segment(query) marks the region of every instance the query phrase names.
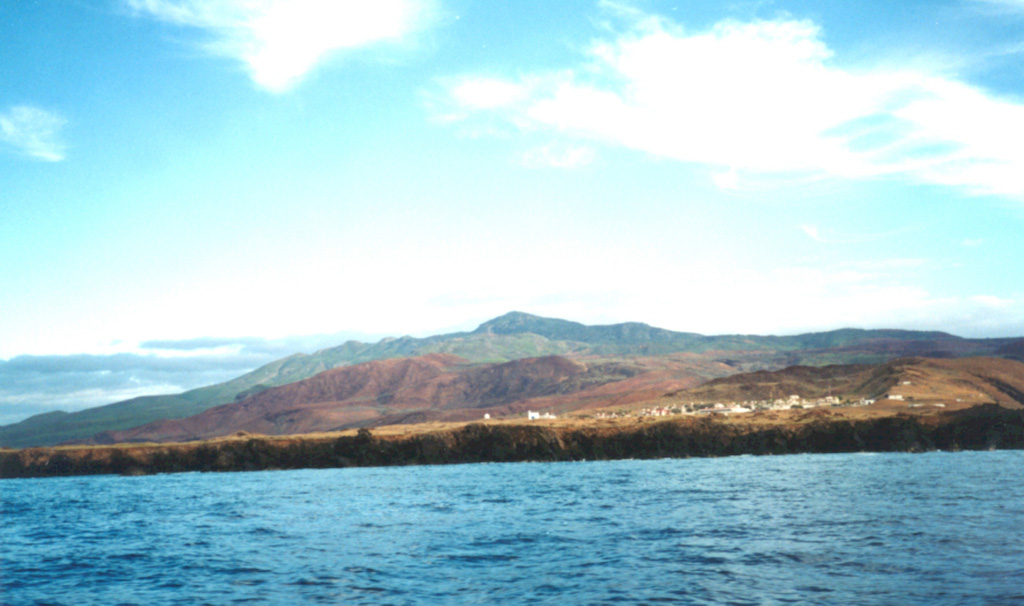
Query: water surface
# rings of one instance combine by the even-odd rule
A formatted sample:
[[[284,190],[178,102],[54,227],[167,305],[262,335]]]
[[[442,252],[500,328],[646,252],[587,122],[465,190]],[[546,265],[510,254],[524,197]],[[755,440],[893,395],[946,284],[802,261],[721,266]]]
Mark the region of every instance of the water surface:
[[[381,604],[1024,604],[1024,452],[1003,451],[917,454],[859,454],[640,461],[490,464],[123,477],[113,476],[0,480],[3,524],[0,528],[0,602],[7,604],[287,604],[310,603]]]

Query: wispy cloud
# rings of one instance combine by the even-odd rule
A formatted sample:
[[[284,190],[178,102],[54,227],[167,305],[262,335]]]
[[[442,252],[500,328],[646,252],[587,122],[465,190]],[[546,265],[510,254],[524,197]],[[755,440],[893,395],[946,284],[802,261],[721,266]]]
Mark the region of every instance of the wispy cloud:
[[[906,226],[881,232],[867,233],[844,233],[828,228],[822,229],[815,225],[805,224],[798,226],[806,235],[817,242],[825,244],[859,244],[897,237],[920,229],[914,226]]]
[[[1007,12],[1020,13],[1018,14],[1024,15],[1024,0],[974,0],[974,3],[978,5],[990,7]]]
[[[575,145],[564,145],[553,143],[527,151],[522,157],[522,164],[528,168],[541,168],[545,167],[564,168],[576,168],[591,164],[596,156],[593,149],[587,146]]]
[[[430,25],[435,11],[432,0],[377,0],[373,2],[360,2],[329,0],[127,0],[128,6],[140,15],[147,15],[172,24],[200,29],[208,32],[211,38],[206,47],[212,53],[242,61],[255,84],[274,92],[282,92],[296,85],[307,73],[334,53],[385,43],[397,42]]]
[[[654,282],[641,273],[637,286],[637,300],[628,302],[637,316],[652,324],[709,334],[743,332],[777,334],[817,331],[844,326],[868,328],[898,328],[945,331],[964,336],[983,336],[1024,332],[1024,298],[940,294],[914,284],[908,277],[911,273],[931,271],[926,263],[912,259],[895,259],[875,262],[814,267],[795,265],[763,271],[695,265],[673,273],[674,280],[686,285],[689,292],[714,292],[716,296],[671,298],[671,287],[651,286]],[[679,326],[679,317],[691,319],[689,326]]]
[[[20,105],[11,107],[7,112],[0,113],[0,140],[24,154],[37,159],[53,162],[64,160],[65,155],[65,145],[62,139],[61,131],[67,120],[57,113],[31,106]]]
[[[447,116],[508,124],[525,131],[548,130],[568,138],[603,142],[685,162],[706,165],[721,187],[732,188],[760,177],[834,177],[858,179],[897,175],[917,182],[961,188],[971,193],[1024,197],[1024,149],[1015,142],[1024,140],[1024,106],[938,72],[881,65],[852,69],[840,67],[819,26],[807,20],[723,21],[706,31],[688,32],[660,17],[633,15],[628,30],[592,44],[578,65],[556,71],[501,78],[468,75],[449,82]]]
[[[800,229],[811,238],[816,241],[821,242],[823,241],[820,235],[817,227],[812,225],[801,225]]]

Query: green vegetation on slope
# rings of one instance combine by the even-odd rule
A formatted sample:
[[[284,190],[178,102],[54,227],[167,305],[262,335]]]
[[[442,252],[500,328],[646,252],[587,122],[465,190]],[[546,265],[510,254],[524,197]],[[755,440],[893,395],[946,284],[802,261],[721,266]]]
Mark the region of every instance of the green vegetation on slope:
[[[739,370],[776,369],[798,364],[813,365],[882,362],[908,353],[905,348],[878,348],[871,343],[920,343],[922,347],[936,349],[942,355],[998,355],[998,350],[1014,344],[1016,339],[970,340],[939,332],[846,329],[790,336],[727,335],[711,336],[666,330],[639,323],[592,326],[564,320],[512,312],[481,324],[475,331],[416,338],[412,337],[388,338],[372,344],[352,341],[310,354],[293,354],[227,382],[172,395],[147,396],[72,413],[46,413],[0,428],[0,445],[13,447],[42,446],[86,438],[103,431],[126,429],[161,419],[183,418],[268,388],[301,380],[332,368],[376,360],[439,353],[455,354],[473,363],[492,363],[549,355],[606,356],[656,356],[682,352],[714,355]]]

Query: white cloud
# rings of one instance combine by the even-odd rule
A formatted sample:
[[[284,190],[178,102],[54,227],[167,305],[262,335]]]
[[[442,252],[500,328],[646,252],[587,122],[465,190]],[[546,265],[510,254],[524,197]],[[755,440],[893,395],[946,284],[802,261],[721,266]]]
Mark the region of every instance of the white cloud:
[[[525,97],[527,91],[525,86],[505,81],[481,78],[462,82],[455,85],[451,92],[455,100],[462,106],[472,109],[485,109],[497,107],[521,100]]]
[[[906,281],[906,270],[876,266],[852,267],[814,267],[795,265],[765,271],[695,265],[674,270],[672,283],[656,282],[657,267],[634,270],[636,286],[616,302],[619,309],[628,309],[632,318],[668,328],[712,334],[732,333],[785,334],[829,330],[841,327],[941,330],[964,336],[987,336],[1024,331],[1024,298],[1011,299],[982,296],[944,296]]]
[[[895,175],[917,182],[953,186],[974,193],[1024,198],[1024,146],[1024,104],[996,97],[972,85],[917,68],[898,69],[880,65],[859,70],[840,68],[819,27],[808,20],[724,21],[704,32],[686,32],[658,17],[637,18],[630,31],[591,46],[582,64],[570,69],[509,79],[464,77],[449,88],[449,100],[460,115],[513,124],[518,128],[554,131],[570,139],[599,141],[685,162],[706,165],[721,188],[736,188],[742,175],[744,184],[763,176],[868,178]]]
[[[0,113],[0,140],[12,146],[22,153],[41,160],[55,162],[63,160],[65,156],[65,146],[61,136],[61,131],[67,120],[57,113],[30,106],[13,106],[5,113]]]
[[[716,186],[723,191],[732,191],[740,189],[740,183],[739,176],[735,168],[730,168],[728,171],[712,173],[711,177]]]
[[[974,0],[976,4],[985,5],[1011,12],[1017,12],[1024,13],[1024,0]]]
[[[885,231],[869,233],[843,232],[828,228],[820,228],[815,225],[806,224],[797,226],[809,237],[820,243],[834,245],[841,245],[860,244],[894,238],[900,237],[920,229],[911,225],[896,228]]]
[[[545,167],[564,168],[577,168],[591,164],[595,158],[595,153],[593,149],[587,146],[573,145],[562,145],[554,143],[530,150],[523,155],[522,164],[529,168],[541,168]]]
[[[211,52],[241,61],[256,84],[272,92],[281,92],[294,86],[311,70],[334,53],[387,42],[397,42],[427,26],[433,15],[432,0],[377,0],[370,2],[335,0],[127,0],[129,6],[139,14],[146,14],[173,24],[206,30],[213,36],[208,48]]]
[[[639,321],[671,329],[709,334],[738,333],[779,334],[833,329],[844,326],[944,330],[969,337],[1024,333],[1024,297],[999,293],[1008,303],[1000,308],[991,300],[971,298],[979,292],[948,295],[922,286],[918,274],[937,271],[924,260],[907,258],[849,261],[818,266],[799,262],[761,270],[724,261],[686,257],[673,259],[631,243],[608,242],[601,250],[583,246],[571,239],[545,241],[543,246],[498,240],[480,243],[468,257],[458,246],[438,243],[429,255],[378,251],[373,265],[354,254],[349,258],[334,257],[303,268],[288,267],[270,276],[281,288],[261,305],[241,310],[231,303],[241,297],[264,297],[251,283],[212,285],[209,299],[194,303],[184,299],[167,304],[185,318],[188,305],[200,305],[211,322],[200,329],[239,332],[252,325],[286,334],[316,333],[338,321],[358,322],[360,330],[398,335],[460,325],[516,310],[590,323]],[[350,297],[352,285],[373,284],[373,297]],[[293,312],[296,292],[303,292],[303,314],[298,318]],[[322,281],[322,275],[345,275],[345,281]],[[223,309],[209,307],[222,293]],[[439,272],[437,268],[459,268],[454,272]]]
[[[822,241],[817,227],[812,225],[801,225],[800,228],[805,233],[811,238],[816,241]]]
[[[983,308],[1000,309],[1007,309],[1013,307],[1015,303],[1015,300],[989,295],[977,295],[969,298],[971,302],[977,304]]]

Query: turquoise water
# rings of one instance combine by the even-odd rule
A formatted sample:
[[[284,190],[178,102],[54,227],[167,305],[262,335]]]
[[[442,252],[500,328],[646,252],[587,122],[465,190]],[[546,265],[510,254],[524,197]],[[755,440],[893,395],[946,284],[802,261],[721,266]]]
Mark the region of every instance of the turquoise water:
[[[677,460],[503,464],[169,475],[138,477],[101,476],[0,481],[3,523],[0,527],[0,602],[7,604],[560,604],[1024,604],[1024,452],[816,455]]]

